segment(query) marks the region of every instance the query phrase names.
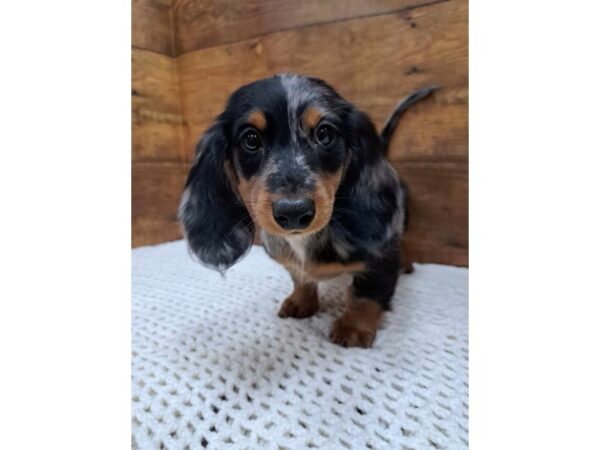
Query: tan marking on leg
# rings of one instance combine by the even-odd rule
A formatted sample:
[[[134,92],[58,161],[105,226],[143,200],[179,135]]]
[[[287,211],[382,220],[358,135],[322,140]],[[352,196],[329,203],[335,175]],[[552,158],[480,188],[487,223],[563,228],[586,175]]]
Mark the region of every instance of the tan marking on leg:
[[[248,116],[247,120],[250,125],[261,131],[263,131],[266,129],[267,121],[265,116],[263,112],[259,110],[252,110]]]
[[[316,282],[317,280],[309,276],[309,274],[304,270],[305,268],[300,260],[290,251],[289,255],[277,255],[274,259],[279,263],[285,267],[292,277],[295,283],[299,280],[302,282]]]
[[[340,262],[326,263],[320,263],[308,261],[303,264],[291,252],[289,256],[283,255],[272,256],[275,260],[286,268],[292,275],[298,279],[316,282],[317,281],[329,279],[344,274],[351,273],[364,272],[366,268],[365,262],[354,262],[346,264]]]
[[[347,305],[345,312],[336,320],[333,323],[330,335],[331,340],[335,343],[345,347],[361,347],[366,348],[371,347],[375,338],[383,313],[382,308],[376,301],[364,298],[354,298],[350,287],[346,293]]]
[[[319,307],[317,284],[310,282],[302,282],[293,277],[294,281],[294,290],[290,296],[288,296],[281,306],[277,316],[284,318],[290,317],[299,318],[304,318],[312,316],[318,311]]]
[[[323,279],[332,278],[347,273],[361,272],[365,270],[366,267],[364,263],[358,262],[346,264],[335,262],[333,263],[325,263],[321,264],[315,263],[306,264],[304,268],[308,275],[315,279]]]

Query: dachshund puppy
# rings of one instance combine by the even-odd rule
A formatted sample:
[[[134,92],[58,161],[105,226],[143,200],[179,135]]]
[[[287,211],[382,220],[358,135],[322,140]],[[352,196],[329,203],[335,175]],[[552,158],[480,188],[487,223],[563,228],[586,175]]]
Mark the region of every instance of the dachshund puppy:
[[[317,281],[347,273],[354,277],[346,295],[346,310],[333,324],[330,336],[332,341],[343,346],[371,347],[383,313],[389,306],[401,268],[400,239],[406,224],[406,189],[385,157],[391,136],[401,115],[412,104],[428,96],[436,88],[426,88],[415,92],[398,105],[379,136],[369,117],[344,99],[322,80],[291,74],[282,74],[246,85],[232,94],[224,111],[200,140],[183,195],[179,213],[190,250],[204,264],[222,272],[241,259],[250,248],[259,227],[265,251],[288,270],[294,283],[294,290],[281,306],[278,316],[302,318],[316,314],[318,305]]]

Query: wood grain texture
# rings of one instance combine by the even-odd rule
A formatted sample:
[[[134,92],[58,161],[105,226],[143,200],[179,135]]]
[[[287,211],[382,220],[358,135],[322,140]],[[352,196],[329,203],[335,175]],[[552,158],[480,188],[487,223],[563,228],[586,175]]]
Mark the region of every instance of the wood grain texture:
[[[345,97],[367,112],[380,128],[399,100],[416,88],[434,84],[441,87],[432,97],[414,107],[403,117],[391,143],[390,160],[411,188],[411,221],[407,235],[408,250],[413,261],[468,265],[468,8],[466,0],[434,0],[424,7],[421,0],[385,0],[374,2],[347,0],[342,9],[339,2],[311,0],[258,0],[227,2],[223,0],[173,0],[173,26],[176,33],[171,53],[147,38],[146,44],[133,44],[150,51],[134,50],[133,110],[133,245],[145,245],[180,238],[182,233],[175,217],[180,195],[197,140],[221,111],[229,94],[242,85],[273,74],[287,71],[307,74],[325,79]],[[156,27],[156,32],[164,43],[164,15],[158,13],[170,0],[153,3]],[[140,0],[150,9],[150,0]]]
[[[216,115],[220,113],[229,94],[241,85],[276,73],[290,71],[312,75],[325,79],[345,97],[370,114],[380,128],[399,100],[417,87],[434,84],[442,87],[433,99],[417,106],[405,116],[398,134],[392,142],[391,159],[439,158],[465,160],[467,156],[466,132],[467,128],[467,6],[464,0],[431,5],[404,12],[295,29],[245,41],[187,53],[178,57],[183,114],[186,119],[186,144],[188,160],[192,157],[194,144]]]
[[[171,5],[171,0],[132,0],[132,47],[140,49],[153,51],[166,55],[174,56],[174,31],[172,26]]]
[[[133,49],[132,54],[132,129],[133,153],[132,158],[134,162],[143,161],[184,161],[185,157],[183,119],[181,115],[181,108],[176,63],[173,58],[148,51]]]
[[[391,161],[445,161],[466,162],[468,158],[468,97],[467,86],[448,89],[442,88],[427,99],[420,103],[413,106],[401,119],[390,144],[389,157]]]
[[[182,235],[179,223],[177,219],[177,211],[181,194],[185,183],[187,167],[176,163],[147,163],[139,162],[132,165],[132,246],[149,245],[179,239]]]
[[[409,257],[412,261],[468,266],[468,164],[464,162],[437,162],[405,162],[392,164],[407,183],[410,190],[409,212],[410,216],[408,230],[405,237]]]
[[[377,15],[405,9],[432,2],[425,0],[379,0],[375,1],[353,0],[293,0],[236,0],[174,0],[173,8],[177,55],[203,48],[235,42],[279,31],[359,17]]]

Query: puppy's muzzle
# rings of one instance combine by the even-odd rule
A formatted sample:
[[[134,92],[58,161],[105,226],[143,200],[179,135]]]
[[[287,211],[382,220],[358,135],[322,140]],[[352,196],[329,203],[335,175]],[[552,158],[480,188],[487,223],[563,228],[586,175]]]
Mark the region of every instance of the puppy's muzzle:
[[[273,216],[276,222],[285,230],[297,230],[307,228],[311,223],[315,216],[315,206],[314,201],[308,198],[292,199],[284,198],[273,202],[272,207]]]

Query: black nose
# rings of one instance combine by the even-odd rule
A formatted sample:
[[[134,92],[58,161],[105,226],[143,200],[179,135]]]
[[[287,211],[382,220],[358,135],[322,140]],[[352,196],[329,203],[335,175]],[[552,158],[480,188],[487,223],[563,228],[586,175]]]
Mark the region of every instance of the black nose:
[[[274,202],[272,206],[273,216],[276,221],[282,228],[287,230],[296,229],[304,229],[311,223],[315,215],[315,211],[314,202],[306,197],[301,199],[281,199]]]

